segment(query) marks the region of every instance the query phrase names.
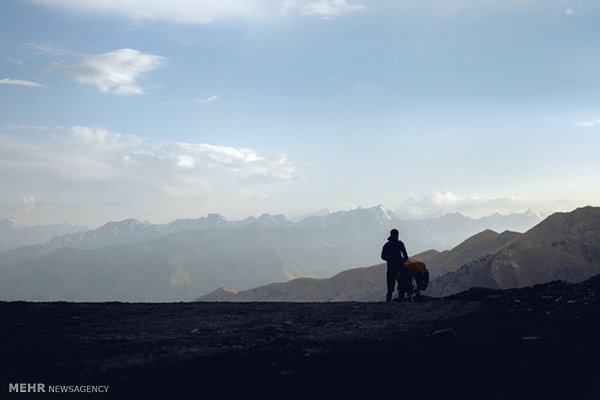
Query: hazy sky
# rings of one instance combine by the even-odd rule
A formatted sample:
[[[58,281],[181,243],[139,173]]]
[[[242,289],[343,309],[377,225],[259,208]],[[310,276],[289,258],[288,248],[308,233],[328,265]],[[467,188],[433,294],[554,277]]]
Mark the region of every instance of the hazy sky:
[[[292,217],[326,208],[334,210],[381,204],[419,214],[456,210],[472,216],[508,212],[569,210],[582,205],[600,205],[600,2],[536,0],[408,0],[404,1],[362,0],[102,0],[2,0],[0,10],[0,219],[12,215],[28,223],[74,222],[96,226],[106,221],[133,217],[158,223],[180,218],[195,218],[214,212],[236,219],[267,212]]]

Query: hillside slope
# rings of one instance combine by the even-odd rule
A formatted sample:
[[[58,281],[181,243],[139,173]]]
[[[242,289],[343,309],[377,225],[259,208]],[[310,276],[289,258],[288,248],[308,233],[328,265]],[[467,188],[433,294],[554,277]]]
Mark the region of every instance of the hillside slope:
[[[353,301],[372,301],[381,300],[385,295],[385,275],[386,267],[384,263],[375,266],[348,270],[340,273],[330,278],[323,279],[301,278],[279,283],[274,283],[239,292],[225,287],[218,289],[206,295],[200,297],[195,301],[273,301],[306,302]]]
[[[528,286],[553,280],[564,280],[570,282],[579,282],[600,272],[600,207],[585,207],[569,213],[557,213],[550,216],[533,228],[514,239],[498,252],[468,263],[457,270],[442,276],[432,282],[429,294],[436,296],[447,295],[478,286],[494,288],[507,288]]]
[[[470,261],[498,251],[508,243],[517,238],[520,234],[516,232],[506,231],[500,234],[488,229],[469,238],[452,249],[444,251],[428,259],[422,258],[426,262],[430,271],[431,277],[437,277],[453,270]]]

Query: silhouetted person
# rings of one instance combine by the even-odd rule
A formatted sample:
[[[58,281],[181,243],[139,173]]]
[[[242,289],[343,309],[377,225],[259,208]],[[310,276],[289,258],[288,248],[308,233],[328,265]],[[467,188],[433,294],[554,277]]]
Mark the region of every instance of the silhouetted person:
[[[398,278],[405,261],[408,260],[408,255],[404,243],[398,239],[399,233],[397,229],[392,229],[388,238],[388,242],[384,244],[381,255],[381,258],[387,262],[387,270],[386,274],[387,280],[387,290],[386,301],[390,303],[395,287],[395,283]],[[399,288],[402,283],[399,279]]]

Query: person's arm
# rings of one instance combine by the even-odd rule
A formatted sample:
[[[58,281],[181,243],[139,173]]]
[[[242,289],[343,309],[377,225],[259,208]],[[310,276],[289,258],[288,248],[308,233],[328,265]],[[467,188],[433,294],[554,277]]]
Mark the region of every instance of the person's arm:
[[[386,261],[390,260],[389,259],[389,253],[385,244],[382,249],[381,256],[382,259]]]

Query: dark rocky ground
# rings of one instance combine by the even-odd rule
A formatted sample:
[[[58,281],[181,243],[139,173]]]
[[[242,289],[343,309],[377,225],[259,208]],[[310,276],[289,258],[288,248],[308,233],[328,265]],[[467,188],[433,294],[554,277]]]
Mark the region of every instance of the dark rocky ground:
[[[557,282],[521,289],[498,291],[475,289],[444,299],[425,298],[415,303],[40,303],[10,302],[0,303],[1,398],[27,398],[24,393],[9,393],[8,384],[20,382],[54,385],[110,385],[108,394],[63,394],[63,398],[223,398],[264,399],[268,398],[349,399],[395,398],[562,399],[600,399],[600,381],[598,374],[600,339],[599,314],[600,275],[578,285]],[[28,395],[37,398],[61,398],[58,394],[37,393]]]

